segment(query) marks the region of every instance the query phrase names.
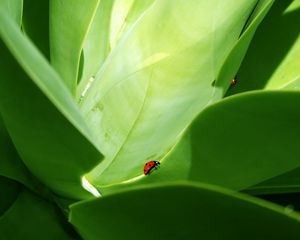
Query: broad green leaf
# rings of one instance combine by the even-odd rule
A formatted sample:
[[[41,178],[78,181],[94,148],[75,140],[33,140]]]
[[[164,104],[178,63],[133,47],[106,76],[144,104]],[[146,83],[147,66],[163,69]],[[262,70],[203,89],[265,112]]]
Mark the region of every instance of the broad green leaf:
[[[2,177],[0,174],[0,217],[5,213],[14,202],[16,199],[19,193],[20,189],[21,189],[19,184],[16,182],[8,178]]]
[[[300,166],[300,162],[298,157],[300,153],[297,143],[298,136],[300,132],[298,125],[300,118],[300,113],[297,105],[300,104],[300,94],[292,92],[254,92],[226,99],[205,110],[193,124],[191,130],[192,151],[193,161],[190,174],[190,179],[211,183],[224,186],[235,189],[243,189],[284,173],[292,170]],[[227,140],[229,136],[231,141]]]
[[[190,133],[186,132],[184,137],[178,140],[178,141],[174,146],[163,158],[159,160],[161,164],[156,171],[152,170],[146,177],[143,173],[144,164],[139,168],[139,175],[136,177],[122,182],[118,184],[107,185],[101,188],[101,192],[103,196],[117,192],[138,187],[142,185],[151,185],[155,183],[159,184],[163,184],[183,180],[188,180],[190,171],[192,166],[192,159],[193,159]],[[151,160],[157,160],[156,158]]]
[[[82,79],[80,82],[77,93],[78,100],[83,93],[89,88],[94,77],[98,71],[100,71],[102,65],[105,59],[121,38],[136,21],[138,17],[140,17],[155,0],[145,0],[141,1],[137,0],[120,0],[116,1],[101,1],[88,34],[85,41],[83,50],[84,56],[84,66]]]
[[[22,29],[26,34],[30,38],[43,54],[47,59],[50,59],[49,40],[49,0],[42,0],[44,1],[36,0],[25,0],[24,5],[22,23]]]
[[[1,47],[1,53],[0,108],[3,119],[10,135],[22,159],[33,174],[49,187],[57,193],[74,198],[84,198],[90,195],[81,187],[81,177],[101,160],[101,154],[93,143],[93,139],[69,92],[57,74],[26,37],[20,31],[17,26],[5,12],[1,11],[0,18],[0,33],[3,40],[19,63],[20,66],[3,45]],[[20,65],[24,68],[24,72]]]
[[[0,3],[0,8],[1,10],[6,12],[17,24],[19,27],[21,24],[22,20],[23,4],[23,0],[1,0]]]
[[[50,11],[49,15],[50,19],[50,49],[51,63],[60,75],[73,95],[75,96],[78,77],[79,64],[81,52],[83,47],[83,43],[97,9],[100,0],[92,0],[88,1],[80,0],[50,0]]]
[[[18,155],[8,134],[2,120],[0,115],[0,176],[3,176],[17,181],[25,185],[29,188],[33,190],[33,183],[30,174],[22,161]]]
[[[197,113],[210,103],[215,88],[212,84],[226,57],[238,38],[248,17],[257,1],[216,1],[163,1],[155,2],[149,7],[142,14],[122,36],[118,43],[111,53],[80,102],[81,110],[90,126],[97,134],[97,141],[107,159],[87,176],[93,183],[102,186],[128,180],[139,175],[142,167],[148,159],[160,159],[166,153]]]
[[[238,72],[238,84],[230,90],[230,94],[234,94],[240,92],[257,89],[299,89],[300,65],[300,37],[299,33],[300,17],[300,1],[298,0],[292,1],[276,1],[263,22],[258,29],[256,34],[250,46],[246,56]]]
[[[234,78],[240,66],[249,46],[257,28],[262,21],[274,2],[274,0],[262,0],[258,2],[256,7],[251,15],[249,20],[245,29],[234,47],[228,55],[225,62],[222,67],[217,78],[216,82],[216,86],[223,86],[227,81],[227,86],[229,86],[230,80]],[[225,95],[227,89],[217,87],[214,98],[218,98]]]
[[[256,239],[284,239],[295,240],[300,238],[300,215],[292,211],[287,211],[282,207],[250,196],[239,194],[217,187],[203,184],[190,184],[183,183],[177,184],[145,188],[123,192],[94,200],[77,203],[71,206],[70,221],[84,238],[88,240],[99,239],[100,235],[104,239],[170,239],[174,240],[179,239],[229,239],[234,240],[247,239],[251,240]]]
[[[63,221],[63,217],[59,210],[50,203],[29,192],[30,191],[22,190],[13,205],[0,217],[0,225],[1,239],[37,239],[50,240],[57,239],[61,240],[70,239],[74,239],[72,235],[67,232],[67,223]]]
[[[121,189],[134,187],[138,184],[143,184],[168,182],[176,180],[189,180],[209,183],[222,186],[236,190],[242,190],[298,168],[300,167],[298,140],[300,129],[298,125],[300,118],[298,107],[300,103],[300,93],[291,91],[258,91],[227,98],[207,108],[197,117],[181,140],[161,162],[160,169],[149,176],[143,176],[141,165],[139,176],[122,184],[101,189],[104,195]]]
[[[235,189],[243,189],[284,173],[300,167],[298,142],[297,141],[300,130],[298,123],[300,119],[300,113],[298,110],[298,104],[300,104],[300,94],[295,92],[254,92],[226,99],[205,110],[193,124],[191,129],[192,153],[193,158],[190,175],[190,179],[211,183],[224,186]]]

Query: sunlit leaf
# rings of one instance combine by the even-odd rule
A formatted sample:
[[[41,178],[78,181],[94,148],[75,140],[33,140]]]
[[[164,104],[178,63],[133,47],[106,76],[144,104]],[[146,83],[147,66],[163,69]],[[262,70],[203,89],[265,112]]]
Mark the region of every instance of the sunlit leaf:
[[[225,62],[220,71],[218,77],[216,81],[216,85],[222,85],[227,82],[230,82],[231,79],[234,79],[237,72],[247,51],[248,48],[257,28],[263,19],[270,9],[275,0],[262,0],[258,2],[258,3],[250,17],[247,23],[247,25],[243,31],[242,35],[236,43],[234,47],[228,55]],[[221,88],[217,88],[214,98],[218,98],[218,96],[222,96],[227,92]]]
[[[300,167],[298,140],[300,130],[297,126],[300,119],[300,113],[297,108],[300,103],[300,94],[296,92],[283,92],[279,91],[269,92],[258,91],[228,98],[205,109],[195,120],[180,141],[161,162],[160,169],[149,176],[143,176],[142,167],[140,169],[140,179],[133,179],[126,183],[106,188],[102,188],[104,193],[109,193],[143,184],[168,182],[176,180],[189,180],[209,183],[237,190],[242,190],[293,170]]]
[[[238,72],[238,83],[234,88],[230,89],[230,94],[256,89],[284,89],[299,90],[300,62],[298,59],[300,58],[300,37],[299,33],[300,17],[300,1],[296,0],[294,1],[276,1],[268,15],[258,29],[245,58]],[[281,32],[277,32],[279,28]]]
[[[163,157],[176,140],[183,130],[197,114],[210,103],[215,90],[213,83],[227,55],[237,40],[250,13],[257,1],[238,2],[234,1],[195,1],[191,2],[181,1],[157,1],[147,8],[143,13],[122,37],[105,62],[90,88],[81,99],[80,106],[90,127],[97,132],[97,141],[107,159],[87,176],[93,183],[102,186],[127,180],[140,174],[141,167],[150,159],[159,159]],[[227,82],[223,87],[228,87]]]
[[[6,12],[19,27],[21,24],[22,18],[23,4],[23,0],[1,0],[0,2],[0,6],[1,10]]]

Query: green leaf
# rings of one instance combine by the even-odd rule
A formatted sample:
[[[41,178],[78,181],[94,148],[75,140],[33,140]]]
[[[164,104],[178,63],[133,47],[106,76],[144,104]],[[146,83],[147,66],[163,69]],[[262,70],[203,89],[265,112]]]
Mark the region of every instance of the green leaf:
[[[146,177],[143,173],[143,169],[144,165],[141,166],[139,173],[140,175],[136,177],[120,183],[118,184],[107,185],[101,188],[101,192],[103,196],[128,189],[134,188],[138,187],[142,185],[151,185],[155,183],[160,184],[170,183],[176,181],[184,180],[188,180],[190,171],[192,167],[193,158],[192,153],[192,148],[191,144],[192,142],[189,131],[185,132],[185,136],[178,140],[178,141],[174,146],[160,161],[161,164],[156,171],[151,171]],[[156,158],[152,160],[157,160]]]
[[[156,1],[154,0],[146,0],[142,1],[136,0],[119,0],[114,2],[114,5],[112,10],[112,14],[110,30],[110,43],[112,50],[116,46],[119,41],[128,30],[130,30],[140,17],[142,17],[144,13],[146,13],[148,8]]]
[[[288,7],[277,21],[279,22],[272,21],[273,26],[270,31],[272,31],[268,37],[274,36],[274,25],[278,25],[276,27],[284,30],[279,37],[277,33],[276,47],[279,43],[282,49],[285,47],[285,55],[281,56],[281,60],[278,64],[275,70],[268,81],[267,85],[264,87],[267,89],[300,89],[299,81],[300,75],[300,37],[298,29],[299,29],[300,21],[299,17],[300,15],[300,0],[294,0]],[[272,46],[276,46],[272,44]],[[286,48],[289,47],[289,49]]]
[[[275,0],[262,0],[258,1],[256,6],[253,11],[249,17],[242,33],[243,35],[247,30],[248,32],[248,29],[253,27],[253,25],[257,25],[254,23],[260,19],[261,17],[261,15],[265,15],[266,11],[265,12],[266,7],[268,10],[273,4]]]
[[[117,1],[101,1],[85,41],[83,50],[84,56],[84,66],[82,79],[80,82],[77,93],[77,98],[79,99],[83,92],[90,86],[91,82],[98,71],[101,70],[101,67],[109,53],[116,45],[120,39],[133,25],[141,14],[146,11],[149,6],[155,1],[153,0],[145,0],[141,1],[135,0],[119,0]]]
[[[35,176],[57,193],[73,198],[83,198],[90,196],[81,186],[81,177],[101,160],[101,154],[93,143],[93,139],[69,92],[56,73],[38,51],[20,31],[17,26],[6,13],[1,11],[0,18],[0,33],[4,42],[12,52],[14,56],[24,69],[25,73],[4,46],[1,46],[1,68],[0,109],[5,124],[22,159]]]
[[[256,185],[250,187],[244,190],[246,192],[252,194],[276,194],[287,193],[300,192],[300,168],[296,168],[296,169],[270,179]]]
[[[258,29],[245,58],[238,72],[238,84],[230,90],[230,94],[257,89],[295,89],[299,90],[300,64],[298,60],[300,57],[300,43],[299,30],[300,20],[299,16],[300,12],[300,0],[295,0],[293,1],[276,1],[263,22]],[[280,34],[278,31],[280,28]]]
[[[17,181],[25,185],[29,188],[33,190],[34,189],[30,174],[22,161],[18,155],[8,134],[2,120],[1,115],[0,117],[0,176],[3,176]]]
[[[296,92],[261,92],[259,91],[228,98],[208,108],[200,115],[191,128],[192,156],[190,179],[219,185],[238,190],[246,188],[287,172],[300,167],[298,141],[297,141],[300,131],[298,124],[300,120],[300,113],[298,110],[298,104],[300,104],[300,94]]]
[[[108,186],[100,189],[104,195],[123,189],[135,187],[137,185],[167,182],[178,180],[189,180],[209,183],[237,190],[242,190],[298,168],[300,167],[299,155],[300,151],[298,144],[300,113],[297,108],[300,103],[300,94],[296,92],[271,91],[265,92],[258,91],[227,98],[205,109],[195,120],[180,141],[161,161],[160,169],[154,172],[149,176],[143,176],[141,165],[139,176],[115,186]]]
[[[191,2],[181,1],[157,1],[147,8],[122,37],[107,59],[80,103],[81,109],[91,128],[97,132],[97,141],[107,159],[87,176],[92,182],[102,187],[106,185],[128,180],[139,175],[142,167],[148,159],[159,159],[164,156],[196,114],[209,104],[216,88],[212,84],[227,55],[235,43],[248,17],[257,1],[238,2],[234,1],[195,1]]]
[[[18,196],[15,202],[0,218],[0,227],[1,237],[5,239],[43,239],[48,240],[59,239],[63,240],[68,239],[74,239],[67,231],[67,223],[63,219],[59,210],[55,208],[52,204],[25,190],[22,190]]]
[[[299,90],[300,86],[300,76],[296,77],[295,79],[293,79],[285,84],[282,88],[284,89],[291,90]],[[296,60],[295,62],[297,62]],[[299,45],[300,47],[300,44]]]
[[[257,28],[262,21],[274,2],[274,0],[262,0],[258,2],[258,3],[250,17],[244,30],[238,41],[236,43],[234,47],[228,55],[220,71],[216,81],[216,86],[223,86],[227,81],[227,86],[229,86],[230,80],[234,78],[240,66],[249,46],[252,39],[255,33]],[[217,88],[214,98],[219,98],[220,94],[222,97],[227,92],[222,88]]]
[[[44,1],[36,0],[26,0],[24,3],[24,7],[23,14],[22,29],[26,34],[30,38],[43,54],[47,59],[50,59],[49,40],[49,0],[42,0]]]
[[[13,204],[17,197],[19,193],[20,189],[20,185],[16,182],[8,178],[2,177],[0,174],[0,190],[1,194],[0,203],[0,217],[6,212],[9,207]]]
[[[21,25],[23,8],[23,0],[1,0],[0,5],[1,10],[6,12],[14,21],[19,26]]]
[[[89,31],[84,42],[82,54],[83,60],[83,70],[81,78],[80,83],[77,90],[77,98],[80,97],[81,93],[85,90],[86,86],[90,80],[94,77],[96,73],[104,61],[110,51],[109,35],[110,25],[111,12],[114,2],[113,0],[111,1],[101,1],[98,7],[92,23],[91,23]]]
[[[300,215],[292,211],[288,212],[283,208],[265,201],[213,186],[201,184],[188,184],[185,183],[145,188],[116,194],[90,201],[79,202],[71,206],[70,221],[78,230],[83,237],[88,240],[99,239],[99,235],[105,239],[173,239],[247,239],[251,240],[256,239],[300,239]]]
[[[60,75],[73,95],[75,95],[76,91],[80,57],[83,46],[83,43],[96,11],[100,0],[93,0],[89,1],[79,0],[50,0],[50,47],[51,63]]]

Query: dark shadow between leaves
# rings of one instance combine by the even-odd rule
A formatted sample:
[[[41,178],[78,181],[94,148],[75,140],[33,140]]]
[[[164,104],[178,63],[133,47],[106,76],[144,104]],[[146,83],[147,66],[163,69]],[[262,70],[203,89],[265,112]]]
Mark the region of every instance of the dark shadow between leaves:
[[[284,1],[275,1],[275,2],[267,16],[257,30],[254,38],[251,43],[250,47],[238,73],[238,83],[234,88],[230,88],[227,95],[231,95],[242,92],[251,90],[262,89],[267,83],[270,77],[274,72],[287,54],[299,35],[300,31],[299,27],[300,25],[300,8],[285,14],[283,13],[293,1],[291,0]]]

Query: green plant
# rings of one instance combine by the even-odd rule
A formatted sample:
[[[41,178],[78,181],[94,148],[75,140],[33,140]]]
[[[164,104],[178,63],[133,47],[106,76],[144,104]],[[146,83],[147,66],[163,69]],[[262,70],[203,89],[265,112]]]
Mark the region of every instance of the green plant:
[[[275,194],[282,194],[297,208],[295,197],[283,193],[299,191],[299,153],[298,143],[300,114],[298,109],[300,69],[299,62],[300,42],[298,33],[300,1],[251,0],[246,1],[162,0],[89,0],[52,0],[48,1],[26,0],[1,0],[0,5],[1,62],[0,99],[0,211],[0,234],[3,239],[264,239],[299,239],[300,214],[295,210],[260,199],[258,194],[269,194],[263,198],[276,202]],[[147,176],[143,176],[143,165],[150,160],[161,161],[161,168]],[[237,75],[237,85],[230,87],[231,79]],[[274,31],[280,26],[285,35]]]

